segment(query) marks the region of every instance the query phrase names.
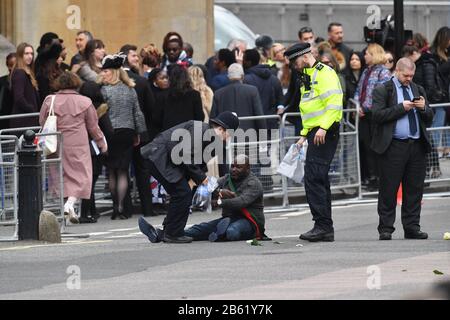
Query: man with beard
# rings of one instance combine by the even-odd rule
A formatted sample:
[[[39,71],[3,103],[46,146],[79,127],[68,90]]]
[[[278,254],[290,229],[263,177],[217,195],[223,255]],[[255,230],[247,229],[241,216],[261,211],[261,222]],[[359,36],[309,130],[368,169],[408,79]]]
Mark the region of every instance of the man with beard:
[[[222,218],[196,225],[184,231],[185,236],[192,238],[195,241],[204,241],[208,240],[212,242],[229,241],[241,241],[255,239],[263,240],[268,238],[264,235],[265,229],[264,204],[263,197],[263,188],[261,183],[257,177],[251,173],[249,159],[246,155],[238,155],[235,159],[231,167],[231,173],[219,179],[219,183],[218,200],[213,200],[213,205],[222,209]],[[146,234],[151,242],[159,242],[162,231],[150,228],[143,218],[140,223],[141,231]]]

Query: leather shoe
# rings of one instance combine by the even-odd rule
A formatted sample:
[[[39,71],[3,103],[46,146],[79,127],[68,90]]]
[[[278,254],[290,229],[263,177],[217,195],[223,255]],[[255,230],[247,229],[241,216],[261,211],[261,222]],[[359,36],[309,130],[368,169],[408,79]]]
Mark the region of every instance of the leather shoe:
[[[387,241],[392,240],[392,234],[388,232],[382,232],[384,233],[380,233],[380,235],[379,240],[382,241]]]
[[[140,231],[145,235],[146,235],[151,243],[157,243],[161,242],[160,233],[150,224],[142,217],[141,216],[138,223]]]
[[[303,240],[311,242],[334,242],[334,232],[326,232],[319,229],[314,229],[302,235],[301,234],[300,239]]]
[[[184,244],[191,243],[193,242],[193,238],[185,236],[179,237],[175,237],[165,234],[163,240],[163,242],[167,243],[178,244]]]
[[[405,239],[421,240],[425,240],[428,239],[428,234],[424,232],[420,231],[405,231]]]

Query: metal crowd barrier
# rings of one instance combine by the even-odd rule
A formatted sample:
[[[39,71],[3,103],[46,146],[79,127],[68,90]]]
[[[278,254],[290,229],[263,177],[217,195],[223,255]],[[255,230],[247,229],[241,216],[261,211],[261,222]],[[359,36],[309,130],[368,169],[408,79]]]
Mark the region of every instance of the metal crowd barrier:
[[[2,199],[0,215],[0,226],[13,227],[12,236],[1,236],[6,232],[3,228],[0,232],[0,241],[14,241],[18,240],[18,167],[18,159],[17,152],[20,147],[20,140],[18,137],[28,130],[34,130],[37,138],[54,135],[57,136],[57,152],[49,157],[42,156],[42,179],[43,201],[43,209],[54,213],[61,225],[61,232],[63,233],[65,229],[64,208],[64,202],[63,167],[62,163],[63,155],[63,139],[62,134],[58,132],[53,134],[43,134],[39,133],[41,127],[26,127],[22,128],[13,128],[0,130],[1,153],[0,172],[1,183],[0,188]],[[0,121],[2,120],[26,118],[39,116],[39,114],[27,114],[23,115],[0,117]]]
[[[0,241],[14,241],[18,240],[18,175],[17,169],[18,167],[18,158],[17,154],[19,143],[19,139],[15,136],[8,136],[0,136],[0,180],[1,178],[0,185],[1,201],[0,208],[0,226],[2,226],[2,232],[0,232]]]
[[[280,131],[277,128],[272,131],[260,132],[254,132],[263,135],[255,140],[250,137],[249,141],[232,141],[227,147],[227,163],[232,163],[233,158],[239,154],[246,154],[250,159],[252,172],[261,180],[265,191],[265,197],[280,197],[283,195],[282,176],[276,172],[282,159],[280,159],[281,143]],[[280,116],[274,115],[272,116],[246,117],[239,118],[241,125],[247,122],[272,120],[278,124],[281,120]]]

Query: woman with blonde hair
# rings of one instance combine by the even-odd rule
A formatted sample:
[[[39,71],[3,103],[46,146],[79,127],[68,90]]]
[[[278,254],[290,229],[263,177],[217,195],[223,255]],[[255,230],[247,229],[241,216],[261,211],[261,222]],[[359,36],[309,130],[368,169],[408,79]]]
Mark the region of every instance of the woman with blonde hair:
[[[212,107],[214,94],[212,90],[206,83],[203,70],[198,66],[193,66],[188,69],[189,76],[192,84],[192,88],[200,93],[203,107],[203,111],[205,115],[205,119],[204,122],[208,123]]]
[[[355,95],[354,99],[360,103],[360,111],[359,115],[360,119],[360,145],[362,178],[365,184],[371,188],[376,189],[378,185],[376,156],[370,147],[372,136],[372,128],[371,111],[373,104],[373,92],[375,87],[388,81],[393,77],[385,65],[386,61],[385,50],[379,45],[374,43],[369,45],[366,50],[364,58],[367,66],[360,79]]]
[[[108,106],[108,112],[114,132],[108,141],[109,149],[109,154],[107,158],[107,166],[109,170],[109,181],[110,189],[113,199],[114,208],[112,220],[115,220],[118,216],[122,221],[130,217],[124,213],[124,199],[127,193],[129,176],[128,172],[132,158],[134,148],[140,144],[140,134],[147,131],[145,120],[140,108],[134,82],[122,67],[126,57],[125,55],[111,55],[104,58],[102,64],[102,70],[100,74],[99,80],[103,85],[101,91],[105,101]]]
[[[39,112],[39,102],[38,83],[35,76],[34,69],[34,50],[32,46],[26,43],[22,43],[17,47],[16,58],[16,62],[11,71],[11,90],[13,97],[14,104],[13,102],[12,115],[17,114],[34,113]],[[10,128],[33,127],[38,126],[38,122],[37,119],[31,118],[27,118],[23,119],[15,119],[10,121]]]

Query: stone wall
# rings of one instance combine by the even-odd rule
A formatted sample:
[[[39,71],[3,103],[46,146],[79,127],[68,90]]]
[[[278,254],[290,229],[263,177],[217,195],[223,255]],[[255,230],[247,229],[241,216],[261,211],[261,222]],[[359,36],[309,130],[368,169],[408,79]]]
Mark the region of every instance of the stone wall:
[[[135,44],[141,47],[146,44],[153,43],[160,47],[166,33],[170,31],[176,31],[182,34],[185,41],[191,43],[196,50],[195,61],[204,62],[214,51],[214,33],[213,0],[191,0],[187,1],[171,0],[55,0],[0,0],[1,15],[0,32],[15,44],[25,41],[30,43],[37,47],[42,34],[49,31],[55,32],[66,41],[69,59],[76,52],[75,39],[77,31],[86,29],[94,33],[95,37],[103,40],[107,46],[107,52],[112,53],[117,52],[122,45],[128,43]],[[78,16],[77,6],[80,10]],[[0,60],[1,65],[5,64]]]

